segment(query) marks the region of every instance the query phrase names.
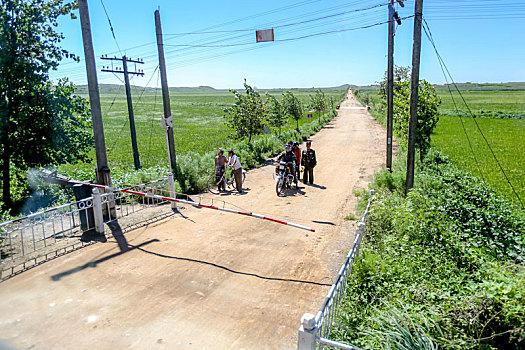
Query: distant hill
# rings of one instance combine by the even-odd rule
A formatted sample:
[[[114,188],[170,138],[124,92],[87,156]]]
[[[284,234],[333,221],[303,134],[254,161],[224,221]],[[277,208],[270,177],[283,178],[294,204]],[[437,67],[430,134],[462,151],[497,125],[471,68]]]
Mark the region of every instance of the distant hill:
[[[456,83],[456,85],[460,91],[525,91],[525,82],[517,82],[495,83],[468,83]],[[449,86],[450,86],[453,91],[456,88],[452,85],[444,85],[434,84],[434,88],[438,91],[448,91]],[[361,90],[376,90],[380,87],[377,85],[369,85],[367,86],[358,86],[357,88]]]
[[[472,83],[469,82],[465,83],[456,83],[456,85],[460,91],[521,91],[525,90],[525,82],[517,82],[495,83]],[[448,90],[448,85],[433,85],[438,90]],[[450,86],[453,87],[453,85]]]
[[[170,87],[169,89],[170,93],[215,93],[228,91],[228,89],[218,89],[208,86],[200,86],[198,87]],[[292,91],[296,90],[303,91],[314,91],[318,89],[325,90],[346,90],[351,87],[355,87],[354,85],[344,84],[336,87],[326,87],[318,88],[320,87],[304,88],[284,88],[258,89],[264,91],[274,91],[279,92],[288,90]],[[99,90],[100,94],[109,94],[124,93],[123,86],[118,84],[99,84]],[[160,89],[146,87],[146,88],[139,86],[132,86],[133,91],[139,90],[142,94],[143,89],[145,93],[155,93],[155,90],[159,90],[156,92],[160,94]],[[75,92],[80,95],[88,95],[88,89],[87,85],[77,85],[75,88]]]

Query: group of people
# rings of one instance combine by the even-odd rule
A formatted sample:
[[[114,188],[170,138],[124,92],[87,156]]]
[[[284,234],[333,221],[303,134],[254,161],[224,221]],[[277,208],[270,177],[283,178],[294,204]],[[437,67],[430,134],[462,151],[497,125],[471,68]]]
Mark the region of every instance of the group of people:
[[[278,161],[283,161],[290,164],[291,173],[294,175],[295,184],[297,185],[300,178],[300,166],[304,166],[303,177],[303,184],[313,184],[314,182],[313,170],[317,163],[315,151],[311,147],[311,141],[306,141],[306,149],[301,152],[298,141],[293,142],[291,141],[285,145],[285,150],[277,157]]]
[[[301,152],[298,141],[291,141],[285,145],[285,150],[277,157],[278,161],[283,161],[289,163],[291,171],[294,176],[296,186],[300,177],[300,166],[304,166],[303,177],[303,184],[314,184],[313,170],[317,163],[315,151],[311,147],[311,141],[306,141],[306,149]],[[219,148],[215,161],[215,174],[218,185],[218,191],[226,191],[226,183],[223,176],[227,166],[232,168],[235,182],[235,186],[238,192],[242,194],[242,166],[237,155],[231,150],[228,151],[228,159],[224,154],[223,150]]]
[[[226,191],[226,183],[223,177],[226,167],[227,166],[232,168],[235,182],[236,188],[239,193],[242,193],[242,166],[237,155],[236,156],[232,149],[228,151],[228,158],[224,157],[224,152],[222,149],[218,149],[218,154],[215,158],[215,172],[216,180],[218,184],[217,186],[219,191]],[[223,181],[220,181],[222,177]]]

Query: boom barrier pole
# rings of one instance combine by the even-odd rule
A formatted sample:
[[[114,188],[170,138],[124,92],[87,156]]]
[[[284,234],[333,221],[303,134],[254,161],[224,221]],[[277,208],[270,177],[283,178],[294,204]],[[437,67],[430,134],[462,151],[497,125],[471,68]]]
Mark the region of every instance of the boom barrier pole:
[[[313,232],[316,230],[305,226],[285,221],[278,219],[268,217],[260,214],[232,209],[214,206],[181,199],[158,195],[141,192],[125,189],[120,189],[108,186],[101,185],[95,184],[89,184],[90,186],[116,192],[121,192],[152,198],[174,202],[188,204],[196,207],[205,208],[223,211],[257,218],[293,227]]]

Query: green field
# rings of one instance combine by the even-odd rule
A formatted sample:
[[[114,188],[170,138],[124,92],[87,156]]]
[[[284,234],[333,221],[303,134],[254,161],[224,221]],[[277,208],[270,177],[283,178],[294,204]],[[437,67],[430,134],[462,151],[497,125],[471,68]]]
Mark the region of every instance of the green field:
[[[474,175],[490,184],[497,192],[503,195],[506,199],[518,204],[518,201],[487,145],[481,135],[472,118],[460,117],[441,116],[433,137],[433,144],[448,155],[456,165],[465,170],[469,171]],[[525,201],[525,120],[505,119],[477,118],[478,124],[486,138],[500,164],[521,200]]]
[[[449,156],[456,165],[485,181],[500,194],[510,201],[519,205],[519,201],[513,191],[482,136],[479,128],[485,136],[501,166],[521,200],[525,205],[525,83],[507,83],[503,84],[457,84],[462,96],[456,91],[454,86],[434,86],[443,103],[439,106],[440,119],[432,137],[432,144]],[[361,100],[367,95],[365,99],[370,101],[374,117],[384,124],[386,123],[376,85],[367,87],[359,87]],[[472,118],[469,109],[476,118],[479,130]],[[466,100],[467,109],[462,99]]]
[[[225,90],[215,90],[211,88],[170,88],[170,95],[175,141],[175,148],[178,155],[191,151],[201,154],[213,151],[219,147],[228,147],[231,143],[230,133],[233,131],[224,125],[224,109],[234,103],[234,94]],[[145,168],[168,165],[165,129],[159,125],[163,116],[162,96],[160,90],[133,86],[132,91],[136,130],[141,165]],[[101,104],[109,167],[114,171],[125,171],[134,169],[128,116],[125,92],[123,87],[111,85],[101,87]],[[81,169],[90,173],[95,166],[93,149],[91,163],[61,166],[61,170],[70,173],[72,169]],[[308,89],[301,90],[293,89],[293,93],[303,102],[304,107],[310,102],[309,96],[314,94],[314,90]],[[324,89],[325,97],[333,97],[338,103],[344,96],[347,90]],[[283,130],[295,129],[295,120],[290,120]],[[305,107],[305,116],[298,122],[301,126],[309,121]],[[270,94],[279,98],[284,90],[272,90]],[[88,97],[84,88],[80,87],[77,91],[83,97]],[[259,91],[263,97],[266,91]],[[313,119],[317,118],[316,112]]]
[[[459,89],[470,110],[476,117],[478,128],[457,91],[451,95],[447,87],[438,86],[437,91],[442,100],[440,111],[441,116],[432,138],[434,146],[443,151],[461,168],[469,171],[474,175],[485,181],[508,200],[519,205],[519,201],[513,191],[512,186],[525,205],[525,85],[520,83],[508,84],[462,84]],[[482,133],[487,140],[501,166],[502,171],[484,139]]]
[[[461,91],[461,96],[456,92],[452,91],[452,96],[448,90],[440,88],[438,93],[442,101],[440,108],[440,113],[444,115],[468,115],[462,97],[464,98],[473,114],[480,117],[507,118],[525,119],[525,90],[521,91],[506,91],[502,90],[488,91]],[[456,111],[455,103],[458,106]]]

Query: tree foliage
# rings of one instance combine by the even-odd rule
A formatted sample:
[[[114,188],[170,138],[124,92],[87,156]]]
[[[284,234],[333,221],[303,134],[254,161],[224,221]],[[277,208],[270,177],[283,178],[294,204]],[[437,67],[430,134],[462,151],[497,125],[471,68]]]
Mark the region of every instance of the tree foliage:
[[[293,93],[289,91],[285,91],[285,93],[283,93],[283,98],[282,102],[285,107],[286,113],[291,116],[294,120],[296,120],[297,125],[296,127],[298,131],[299,127],[298,123],[303,114],[303,109],[302,105],[300,101],[297,97],[293,95]]]
[[[267,122],[266,107],[259,93],[244,81],[245,95],[235,90],[230,90],[235,96],[235,103],[231,106],[225,109],[226,114],[226,125],[235,131],[233,137],[237,139],[248,137],[248,141],[251,142],[252,137],[261,133],[263,130]]]
[[[420,80],[418,91],[417,118],[416,145],[419,149],[422,158],[429,149],[431,141],[431,135],[439,119],[438,114],[438,108],[441,101],[434,88],[431,84],[424,80]],[[410,112],[410,95],[411,93],[409,67],[396,67],[394,71],[394,92],[393,119],[394,131],[402,145],[406,146],[408,142],[408,128]],[[380,84],[379,93],[386,106],[387,90],[386,75],[385,78]]]
[[[64,36],[56,31],[57,20],[60,16],[70,14],[77,2],[66,3],[61,0],[46,1],[42,0],[1,0],[0,5],[0,143],[4,208],[12,209],[12,200],[10,194],[11,164],[20,169],[54,163],[72,162],[77,159],[86,157],[88,148],[92,146],[92,136],[86,131],[90,125],[87,102],[73,95],[74,89],[67,81],[60,81],[55,87],[51,84],[48,73],[50,69],[56,69],[61,59],[65,57],[79,59],[58,46]]]
[[[329,102],[326,98],[324,93],[321,89],[317,89],[314,95],[310,95],[310,101],[311,99],[310,105],[312,109],[318,112],[318,113],[320,117],[321,112],[327,110],[329,106]]]
[[[282,103],[274,96],[267,94],[267,102],[268,120],[270,125],[274,127],[279,128],[279,135],[281,134],[281,130],[282,126],[286,123],[288,117],[286,111],[284,104]]]

